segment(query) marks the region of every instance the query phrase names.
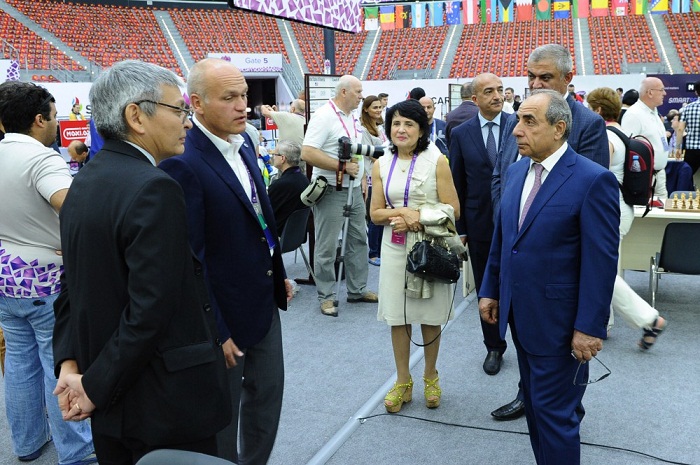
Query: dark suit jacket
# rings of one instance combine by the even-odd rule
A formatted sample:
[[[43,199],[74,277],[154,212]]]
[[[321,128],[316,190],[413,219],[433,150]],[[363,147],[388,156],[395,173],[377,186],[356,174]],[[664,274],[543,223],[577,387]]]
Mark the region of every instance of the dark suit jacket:
[[[477,105],[471,99],[463,102],[459,106],[450,112],[445,116],[446,126],[446,132],[448,147],[451,142],[451,132],[455,127],[477,115],[479,111]]]
[[[491,177],[494,168],[489,161],[482,135],[479,118],[475,117],[454,128],[451,138],[450,155],[450,166],[453,174],[453,178],[462,209],[460,217],[456,224],[459,234],[466,234],[470,240],[490,242],[493,234],[493,215],[491,193]],[[499,123],[499,148],[504,138],[504,127],[513,116],[502,112],[497,118]]]
[[[619,193],[616,178],[610,171],[578,155],[570,147],[548,175],[534,200],[520,230],[518,226],[521,195],[530,163],[530,158],[524,158],[510,167],[500,210],[497,216],[494,236],[487,267],[479,296],[499,300],[499,321],[501,336],[505,334],[511,310],[520,343],[528,354],[540,356],[566,356],[571,350],[570,345],[574,328],[589,335],[605,339],[610,305],[617,267],[619,236]]]
[[[576,153],[594,161],[604,167],[609,169],[610,155],[604,120],[600,116],[574,100],[571,96],[567,96],[567,101],[572,113],[572,126],[568,141],[569,145]],[[492,193],[494,212],[496,212],[507,181],[506,175],[508,167],[515,162],[519,154],[516,139],[512,134],[513,129],[517,123],[517,119],[513,117],[505,128],[508,137],[503,139],[503,143],[499,148],[499,156],[493,173],[492,188]]]
[[[292,167],[284,171],[279,178],[270,185],[268,189],[268,193],[273,209],[278,231],[281,236],[288,217],[295,211],[308,207],[300,200],[300,195],[309,184],[309,180],[301,171],[299,167]]]
[[[433,120],[433,124],[435,127],[435,131],[436,135],[434,143],[438,148],[444,155],[448,155],[448,146],[446,136],[446,122],[440,119],[434,118]],[[432,133],[433,128],[431,124],[430,132]]]
[[[180,183],[185,193],[190,240],[194,252],[204,264],[212,302],[219,316],[219,333],[223,342],[230,337],[239,348],[247,348],[255,345],[269,332],[274,307],[286,309],[285,272],[278,243],[272,256],[255,211],[236,175],[221,153],[195,124],[187,134],[184,155],[164,160],[159,166]],[[273,212],[250,139],[244,134],[245,142],[239,152],[253,179],[263,214],[276,242],[278,235]]]
[[[66,278],[55,307],[54,358],[58,372],[61,361],[77,359],[85,392],[96,406],[92,424],[94,433],[117,438],[134,438],[153,446],[197,441],[212,436],[230,422],[231,412],[223,352],[216,340],[216,323],[209,304],[201,266],[193,256],[187,240],[187,227],[184,197],[179,185],[149,162],[141,152],[123,141],[106,141],[102,151],[75,177],[61,211],[61,237]]]

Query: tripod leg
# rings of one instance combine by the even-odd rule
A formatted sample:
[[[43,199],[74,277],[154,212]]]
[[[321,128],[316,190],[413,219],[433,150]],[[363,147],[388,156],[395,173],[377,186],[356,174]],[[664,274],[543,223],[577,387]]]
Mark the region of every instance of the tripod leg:
[[[343,215],[345,218],[342,230],[340,249],[340,257],[338,257],[339,266],[338,267],[336,291],[336,299],[333,304],[337,309],[339,306],[339,300],[340,288],[344,264],[344,259],[346,247],[346,243],[353,198],[354,178],[350,178],[347,201],[343,211]]]

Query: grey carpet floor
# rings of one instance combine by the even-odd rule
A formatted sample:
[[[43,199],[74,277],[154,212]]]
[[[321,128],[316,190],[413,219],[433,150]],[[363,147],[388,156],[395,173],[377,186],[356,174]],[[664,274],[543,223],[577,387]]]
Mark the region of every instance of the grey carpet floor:
[[[500,374],[487,376],[480,367],[485,356],[475,299],[457,296],[455,304],[462,310],[443,333],[438,364],[443,392],[441,407],[431,411],[424,406],[422,383],[416,382],[413,402],[406,405],[398,415],[386,415],[381,403],[387,383],[395,377],[388,327],[376,320],[376,304],[347,304],[344,285],[341,289],[339,318],[321,316],[314,287],[303,286],[282,317],[286,377],[283,411],[277,440],[270,465],[320,463],[335,465],[356,464],[534,464],[524,419],[508,422],[495,422],[488,413],[515,397],[518,378],[515,350],[507,350]],[[610,377],[589,387],[583,402],[587,411],[582,430],[582,464],[637,465],[668,463],[700,464],[700,366],[698,334],[700,330],[700,277],[663,276],[656,305],[670,325],[651,351],[641,352],[636,345],[641,333],[618,319],[599,358],[613,371]],[[20,464],[12,453],[4,409],[0,416],[0,464]],[[627,271],[626,279],[639,294],[647,298],[648,273]],[[306,276],[301,256],[296,262],[292,253],[284,256],[290,278]],[[36,465],[56,464],[56,453],[50,443]],[[419,353],[411,360],[417,360],[412,372],[415,382],[422,379],[423,364]],[[370,265],[369,288],[376,291],[379,269]],[[4,406],[3,384],[0,380],[0,402]],[[340,431],[350,431],[346,438],[337,436]]]

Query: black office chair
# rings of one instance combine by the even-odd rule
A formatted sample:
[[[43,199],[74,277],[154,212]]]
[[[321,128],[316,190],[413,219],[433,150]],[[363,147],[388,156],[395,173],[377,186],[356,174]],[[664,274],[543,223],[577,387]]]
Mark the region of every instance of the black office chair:
[[[665,229],[661,249],[656,255],[651,257],[649,286],[651,295],[651,304],[654,308],[658,285],[659,275],[668,273],[694,275],[700,275],[700,230],[700,222],[692,223],[680,223],[674,222],[667,225]]]
[[[235,465],[227,460],[199,453],[187,451],[167,449],[160,449],[148,453],[139,460],[136,465]]]
[[[294,211],[288,218],[280,239],[281,254],[293,251],[299,250],[309,273],[315,280],[315,276],[302,246],[306,242],[307,236],[307,225],[310,212],[310,207]]]

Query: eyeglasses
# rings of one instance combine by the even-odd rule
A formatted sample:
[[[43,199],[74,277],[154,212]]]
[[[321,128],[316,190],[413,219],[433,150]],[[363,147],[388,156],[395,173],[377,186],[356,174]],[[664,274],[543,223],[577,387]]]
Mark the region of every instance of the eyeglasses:
[[[653,88],[649,90],[656,91],[665,91],[665,89],[663,88],[658,89],[654,88]]]
[[[573,385],[580,386],[584,386],[596,383],[605,379],[611,374],[611,370],[601,361],[594,356],[593,359],[595,360],[605,369],[605,373],[598,377],[593,379],[589,379],[585,381],[579,381],[579,371],[586,362],[580,362],[573,379]]]
[[[144,103],[149,103],[165,107],[176,110],[181,116],[182,123],[185,123],[187,119],[192,115],[193,111],[189,106],[180,107],[160,102],[149,100],[141,100],[134,103],[137,105]]]

